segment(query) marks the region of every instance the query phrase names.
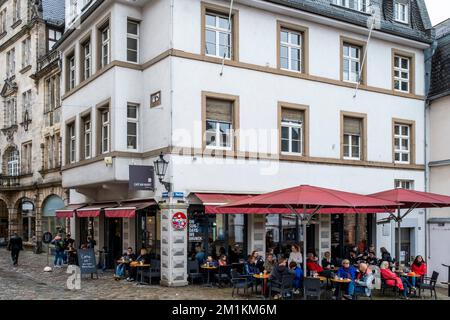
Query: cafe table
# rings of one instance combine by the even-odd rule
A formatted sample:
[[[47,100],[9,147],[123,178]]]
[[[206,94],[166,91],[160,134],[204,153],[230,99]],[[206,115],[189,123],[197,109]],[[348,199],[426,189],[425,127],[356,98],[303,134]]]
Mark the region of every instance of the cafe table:
[[[217,270],[219,268],[215,266],[202,265],[201,268],[207,270],[207,284],[206,282],[205,286],[212,287],[212,285],[210,281],[210,274],[213,270]]]
[[[342,298],[342,293],[344,285],[347,285],[353,281],[350,279],[332,278],[331,277],[331,282],[337,283],[339,285],[338,298],[340,301]]]
[[[257,279],[261,280],[262,284],[261,292],[263,300],[264,299],[266,298],[267,285],[267,282],[270,276],[270,274],[266,273],[262,273],[258,274],[254,274],[253,277]]]

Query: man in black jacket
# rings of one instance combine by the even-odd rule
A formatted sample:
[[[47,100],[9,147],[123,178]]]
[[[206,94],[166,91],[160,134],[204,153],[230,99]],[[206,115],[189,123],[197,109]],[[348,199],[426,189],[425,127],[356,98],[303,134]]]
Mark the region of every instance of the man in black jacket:
[[[16,266],[18,265],[18,261],[19,253],[22,249],[23,250],[22,238],[18,236],[19,235],[15,232],[13,236],[10,240],[8,244],[8,250],[11,251],[11,256],[13,261],[13,265]]]

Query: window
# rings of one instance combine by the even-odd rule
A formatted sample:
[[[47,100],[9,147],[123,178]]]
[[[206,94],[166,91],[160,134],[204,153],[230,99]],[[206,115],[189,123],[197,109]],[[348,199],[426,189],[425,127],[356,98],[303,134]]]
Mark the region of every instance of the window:
[[[70,5],[70,17],[72,21],[77,17],[78,13],[78,0],[71,0]]]
[[[67,136],[68,142],[67,155],[68,157],[67,162],[70,163],[74,163],[76,160],[76,139],[75,124],[74,122],[72,123],[67,125]]]
[[[414,54],[409,55],[405,52],[400,52],[396,50],[393,50],[393,89],[396,91],[406,93],[413,93],[414,81],[414,72],[413,68],[414,64]]]
[[[50,51],[58,40],[61,38],[61,31],[60,31],[53,29],[48,29],[48,50]]]
[[[20,20],[21,14],[20,1],[22,0],[14,0],[13,3],[13,24]]]
[[[370,1],[368,0],[335,0],[335,3],[338,5],[354,10],[365,12],[369,12]]]
[[[72,54],[68,56],[67,61],[67,88],[68,90],[72,90],[75,86],[76,64],[75,66],[75,56],[73,52]]]
[[[4,118],[4,127],[7,128],[17,125],[17,111],[16,98],[9,98],[5,101]]]
[[[216,13],[206,12],[205,19],[205,53],[206,55],[218,57],[227,59],[231,59],[233,54],[232,40],[232,24],[234,23],[229,24],[228,16]]]
[[[33,143],[30,142],[22,144],[22,159],[21,163],[22,167],[21,170],[22,174],[29,174],[33,172],[32,167],[32,144]]]
[[[22,42],[22,68],[24,68],[29,65],[31,64],[31,38],[29,37]]]
[[[347,82],[358,83],[360,79],[361,65],[361,53],[362,49],[360,46],[356,46],[349,43],[344,42],[343,47],[343,80]]]
[[[394,159],[396,163],[402,163],[409,164],[411,161],[410,157],[411,153],[411,125],[406,124],[394,123],[394,149],[395,157]]]
[[[138,124],[139,109],[137,105],[128,104],[127,109],[127,148],[133,150],[137,150],[138,146],[138,131],[139,127]]]
[[[101,29],[100,30],[101,49],[100,56],[100,68],[104,67],[110,63],[110,31],[109,24],[106,25],[106,26]]]
[[[47,136],[45,139],[44,162],[44,169],[48,170],[60,167],[61,163],[61,140],[59,131],[52,136]]]
[[[302,155],[304,151],[303,152],[304,130],[304,111],[284,108],[282,108],[281,113],[281,152],[287,154],[293,154]]]
[[[87,80],[85,79],[91,78],[90,77],[92,73],[92,55],[91,42],[89,38],[82,46],[82,53],[81,51],[82,57],[82,62],[81,60],[82,66],[82,80]]]
[[[401,188],[411,190],[415,189],[414,188],[414,181],[412,180],[395,180],[395,188]]]
[[[110,109],[104,109],[100,111],[101,118],[100,116],[101,124],[101,153],[105,153],[109,152],[110,127],[109,110]]]
[[[1,11],[0,12],[0,35],[3,35],[1,34],[6,33],[6,26],[7,14],[6,8]]]
[[[23,122],[28,121],[32,119],[32,110],[31,105],[32,93],[30,89],[22,94],[22,120]]]
[[[362,126],[362,119],[349,117],[344,116],[343,125],[344,123],[343,134],[343,158],[351,160],[361,160],[362,158]]]
[[[17,149],[13,148],[9,148],[7,152],[7,170],[8,176],[18,176],[19,174],[19,152]]]
[[[92,124],[90,115],[88,115],[82,118],[82,127],[83,135],[82,146],[82,155],[83,159],[87,159],[91,158],[92,133]]]
[[[303,56],[304,38],[303,33],[282,28],[281,27],[280,34],[280,54],[279,58],[280,68],[293,71],[303,72]]]
[[[394,17],[395,21],[401,22],[404,23],[409,23],[409,8],[407,3],[402,3],[398,1],[394,1]]]
[[[127,61],[137,63],[139,62],[139,23],[128,19],[127,24]]]
[[[208,98],[206,100],[206,148],[216,149],[231,150],[233,138],[233,102],[231,101]]]
[[[46,79],[45,85],[44,110],[45,122],[45,126],[52,126],[56,123],[58,123],[60,119],[59,115],[60,99],[60,75],[58,74]]]
[[[7,78],[9,78],[15,75],[15,50],[14,48],[7,52],[6,57],[6,62]]]

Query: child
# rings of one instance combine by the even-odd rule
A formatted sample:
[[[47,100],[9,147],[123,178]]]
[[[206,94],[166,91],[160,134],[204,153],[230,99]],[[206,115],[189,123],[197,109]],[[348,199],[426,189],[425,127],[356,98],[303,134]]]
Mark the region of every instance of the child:
[[[295,261],[291,261],[289,265],[289,268],[295,272],[295,276],[293,286],[294,290],[294,294],[298,294],[300,293],[300,289],[302,286],[303,275],[303,271],[302,268],[299,267]]]

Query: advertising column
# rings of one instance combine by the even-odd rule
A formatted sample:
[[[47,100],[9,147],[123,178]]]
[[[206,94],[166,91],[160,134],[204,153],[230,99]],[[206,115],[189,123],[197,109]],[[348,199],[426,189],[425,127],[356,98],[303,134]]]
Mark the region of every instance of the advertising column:
[[[161,212],[161,285],[170,286],[184,286],[188,285],[187,278],[187,243],[188,239],[187,210],[187,204],[172,204],[160,204]]]

